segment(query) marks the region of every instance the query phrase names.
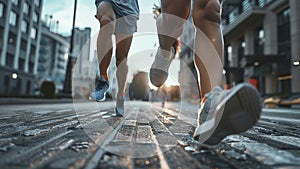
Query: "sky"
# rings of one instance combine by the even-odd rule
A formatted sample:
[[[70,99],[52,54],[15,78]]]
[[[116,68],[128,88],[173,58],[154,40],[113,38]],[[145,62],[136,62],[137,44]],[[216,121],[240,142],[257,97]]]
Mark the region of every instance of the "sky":
[[[74,0],[44,0],[43,3],[43,8],[42,17],[43,21],[45,19],[45,15],[51,15],[53,16],[53,20],[59,20],[59,29],[58,33],[64,34],[66,35],[70,34],[71,29],[72,25],[73,14],[74,4]],[[82,28],[87,27],[91,27],[92,29],[92,36],[97,33],[98,29],[99,29],[99,25],[97,21],[94,17],[96,10],[95,3],[94,5],[95,0],[78,0],[76,18],[76,27]],[[139,3],[141,14],[146,13],[152,13],[152,8],[154,3],[159,4],[160,0],[139,0]]]
[[[129,54],[129,60],[128,62],[131,68],[129,74],[134,74],[138,71],[149,69],[154,59],[155,54],[157,47],[158,41],[156,31],[155,21],[153,18],[152,9],[154,5],[152,4],[160,4],[160,0],[138,0],[140,8],[140,19],[138,22],[138,32],[134,36],[131,48]],[[74,0],[43,0],[43,6],[42,19],[45,20],[47,14],[48,16],[52,15],[53,17],[52,22],[59,21],[58,33],[65,35],[70,35],[72,24],[74,4]],[[96,12],[96,8],[93,0],[78,0],[75,27],[81,28],[90,27],[92,31],[91,36],[91,49],[96,48],[96,40],[97,34],[99,30],[99,25],[98,21],[94,17]],[[173,61],[170,72],[170,77],[167,81],[167,85],[175,85],[178,83],[173,79],[178,79],[178,72],[180,64],[179,61]]]

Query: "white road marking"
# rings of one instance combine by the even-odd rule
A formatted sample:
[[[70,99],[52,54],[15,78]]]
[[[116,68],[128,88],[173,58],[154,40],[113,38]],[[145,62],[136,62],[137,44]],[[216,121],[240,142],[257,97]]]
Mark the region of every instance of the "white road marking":
[[[272,120],[280,121],[290,123],[300,123],[300,119],[295,119],[282,117],[278,117],[265,115],[261,115],[261,119],[265,119]]]

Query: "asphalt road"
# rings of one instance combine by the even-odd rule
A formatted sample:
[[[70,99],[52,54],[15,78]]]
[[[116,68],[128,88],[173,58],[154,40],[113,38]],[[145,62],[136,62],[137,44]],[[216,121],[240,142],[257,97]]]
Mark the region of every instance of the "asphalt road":
[[[83,168],[87,169],[102,168],[156,168],[172,169],[201,168],[300,168],[300,111],[295,109],[265,109],[258,123],[246,132],[238,135],[233,135],[226,138],[217,146],[210,147],[199,143],[191,137],[196,124],[198,106],[187,103],[166,103],[165,108],[161,108],[159,103],[154,103],[133,101],[126,103],[127,112],[123,118],[114,115],[114,102],[94,103],[96,102],[75,103],[24,105],[0,105],[0,168],[48,168],[52,169],[63,168]]]

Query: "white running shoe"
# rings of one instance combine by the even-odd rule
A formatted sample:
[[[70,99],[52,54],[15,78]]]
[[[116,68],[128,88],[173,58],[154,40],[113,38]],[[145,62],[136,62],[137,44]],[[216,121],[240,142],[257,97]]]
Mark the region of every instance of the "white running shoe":
[[[260,96],[258,92],[252,85],[245,83],[237,85],[227,92],[223,90],[219,87],[215,87],[211,92],[206,95],[206,99],[202,105],[198,112],[198,125],[194,133],[194,137],[203,143],[211,145],[215,145],[221,142],[223,138],[229,135],[244,132],[253,126],[258,120],[260,116],[261,110]]]
[[[150,72],[150,80],[153,85],[157,87],[159,87],[163,85],[167,79],[168,75],[168,70],[170,66],[171,62],[174,57],[175,53],[175,51],[174,47],[171,47],[170,53],[168,58],[162,56],[162,52],[167,52],[159,48],[156,55],[155,59],[151,67]]]
[[[118,97],[116,101],[115,113],[119,116],[123,116],[125,111],[124,106],[124,101],[125,101],[124,97]]]

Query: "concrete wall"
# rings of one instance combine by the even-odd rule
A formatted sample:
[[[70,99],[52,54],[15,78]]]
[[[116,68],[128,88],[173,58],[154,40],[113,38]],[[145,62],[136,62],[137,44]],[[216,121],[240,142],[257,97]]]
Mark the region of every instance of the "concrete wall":
[[[269,9],[267,9],[266,14],[264,20],[263,26],[265,37],[264,50],[264,54],[269,55],[273,54],[277,54],[278,50],[277,33],[277,17],[275,12]],[[269,74],[265,76],[265,87],[264,85],[266,95],[270,95],[274,94],[278,92],[278,85],[277,76],[272,74]]]
[[[300,66],[294,66],[293,63],[295,61],[300,61],[300,9],[300,1],[298,0],[290,0],[291,18],[291,50],[292,60],[291,58],[292,64],[292,88],[292,93],[300,93]]]

